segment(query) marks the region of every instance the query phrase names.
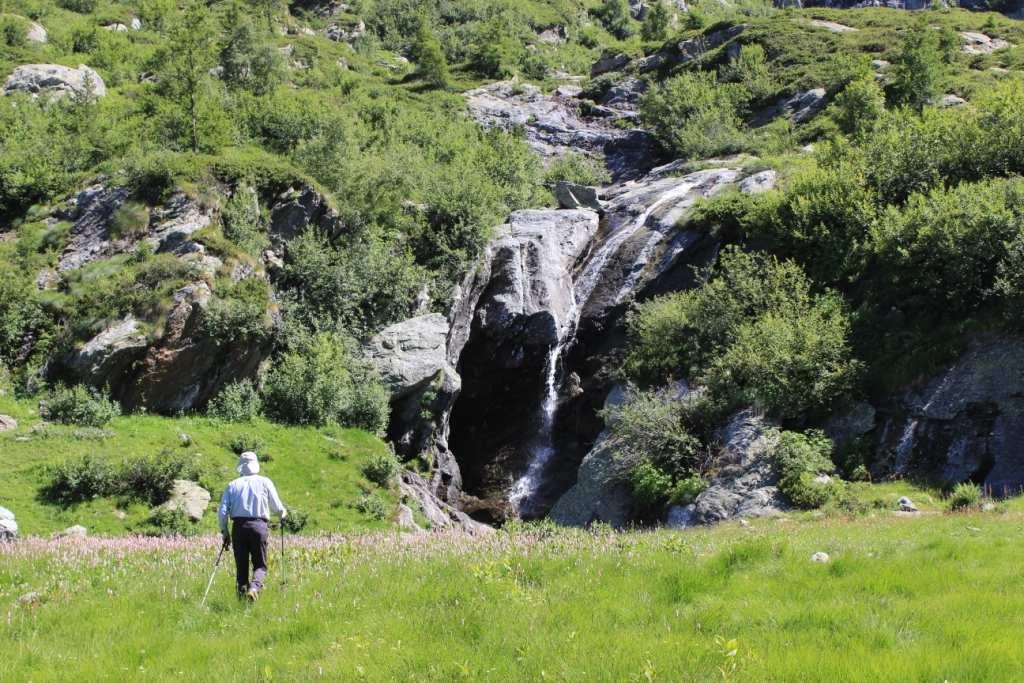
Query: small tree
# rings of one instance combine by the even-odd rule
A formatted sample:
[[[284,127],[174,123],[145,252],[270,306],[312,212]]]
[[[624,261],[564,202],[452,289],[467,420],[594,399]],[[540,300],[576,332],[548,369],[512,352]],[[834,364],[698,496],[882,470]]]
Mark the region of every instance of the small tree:
[[[885,101],[884,94],[873,75],[867,75],[853,81],[835,97],[833,118],[843,132],[856,137],[872,130],[885,112]]]
[[[895,103],[909,106],[919,112],[939,94],[939,84],[944,72],[944,68],[940,43],[940,34],[925,25],[921,25],[907,33],[903,41],[901,52],[894,65],[894,80],[891,87]]]
[[[428,86],[435,88],[448,88],[450,81],[448,66],[442,46],[426,20],[421,20],[411,50],[411,56],[418,67],[417,74]]]
[[[616,37],[623,40],[633,34],[632,18],[627,0],[604,0],[601,10],[601,20],[607,30]]]
[[[667,9],[663,0],[656,0],[649,10],[641,26],[641,36],[644,41],[663,41],[667,36],[670,17]]]
[[[158,58],[160,65],[160,93],[171,102],[184,118],[187,131],[188,145],[193,152],[200,152],[200,120],[203,115],[205,100],[209,98],[210,80],[210,71],[216,64],[216,45],[217,33],[208,6],[199,0],[193,0],[186,5],[171,27],[168,44]]]
[[[223,70],[222,79],[230,87],[243,89],[258,95],[266,94],[272,91],[281,79],[282,71],[280,54],[257,29],[251,20],[244,14],[242,6],[236,2],[225,15],[224,23],[226,37],[219,54],[219,62]]]

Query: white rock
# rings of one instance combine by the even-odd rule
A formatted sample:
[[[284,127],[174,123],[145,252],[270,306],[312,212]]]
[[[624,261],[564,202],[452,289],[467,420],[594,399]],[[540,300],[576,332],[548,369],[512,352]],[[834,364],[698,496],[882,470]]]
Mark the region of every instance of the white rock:
[[[740,191],[744,194],[752,195],[768,191],[775,188],[777,181],[777,172],[771,168],[754,174],[740,181],[738,186]]]
[[[18,425],[17,421],[13,417],[6,415],[0,414],[0,432],[13,430],[17,429]],[[1,507],[0,510],[4,510]]]
[[[74,525],[67,528],[63,531],[58,533],[56,537],[63,538],[85,538],[88,533],[86,527],[79,525]]]
[[[19,92],[37,95],[45,94],[60,97],[70,94],[81,96],[102,97],[106,94],[106,87],[101,77],[92,69],[84,65],[74,68],[52,64],[28,64],[17,67],[4,83],[3,94],[8,95]]]
[[[141,21],[137,18],[133,17],[130,22],[130,28],[137,31],[142,29],[142,25]]]
[[[40,43],[40,44],[48,42],[48,34],[45,28],[40,24],[36,22],[31,22],[26,33],[26,38],[29,42]]]
[[[106,25],[102,27],[106,30],[116,32],[128,32],[129,28],[124,24],[119,22]]]
[[[201,520],[211,500],[211,494],[197,483],[186,480],[175,480],[168,500],[160,507],[169,510],[182,512],[194,521]]]
[[[903,496],[897,501],[898,509],[903,512],[909,512],[913,513],[918,512],[918,508],[916,506],[909,497]]]
[[[992,38],[985,34],[978,32],[969,32],[961,32],[960,36],[964,43],[962,49],[965,53],[973,55],[988,54],[1000,50],[1008,48],[1013,46],[1007,41],[996,38]]]
[[[825,29],[833,33],[840,34],[859,31],[859,29],[853,27],[830,21],[817,19],[814,19],[809,22],[812,26]]]
[[[811,561],[817,563],[827,563],[831,560],[827,553],[819,551],[814,553],[811,557]]]

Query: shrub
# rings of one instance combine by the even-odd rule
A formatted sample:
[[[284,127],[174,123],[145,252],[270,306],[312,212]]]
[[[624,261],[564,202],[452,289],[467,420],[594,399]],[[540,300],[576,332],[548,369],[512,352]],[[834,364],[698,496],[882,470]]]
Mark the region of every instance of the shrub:
[[[709,487],[706,479],[698,474],[693,474],[691,476],[681,479],[673,486],[669,495],[669,500],[671,504],[678,505],[687,505],[693,503],[700,494]]]
[[[962,511],[979,508],[983,497],[983,493],[981,487],[971,482],[964,482],[954,486],[948,498],[948,506],[951,511]]]
[[[670,20],[671,18],[668,10],[663,0],[655,0],[649,8],[641,26],[641,38],[645,41],[663,41],[667,37]]]
[[[148,528],[145,535],[165,537],[189,537],[198,535],[199,531],[197,527],[182,510],[173,510],[163,507],[155,507],[147,520]]]
[[[648,460],[642,460],[630,471],[629,481],[633,495],[637,503],[642,509],[651,510],[660,508],[670,497],[673,491],[673,485],[672,476],[659,468]]]
[[[387,487],[398,472],[400,467],[398,461],[391,452],[386,452],[372,457],[370,461],[363,466],[362,471],[368,480],[382,487]]]
[[[263,344],[271,332],[271,321],[268,313],[269,301],[269,288],[265,280],[258,277],[247,277],[232,285],[225,291],[220,291],[217,296],[210,301],[203,311],[202,328],[205,334],[223,344]]]
[[[667,295],[642,304],[628,319],[630,342],[624,370],[637,381],[652,383],[683,377],[710,385],[712,403],[755,403],[780,416],[792,416],[823,407],[849,387],[859,371],[859,364],[851,360],[847,340],[850,325],[840,299],[831,293],[813,294],[810,281],[796,264],[726,248],[711,279],[699,289]]]
[[[780,473],[779,489],[796,507],[807,509],[818,508],[838,496],[843,491],[843,481],[831,476],[827,481],[817,481],[821,474],[831,475],[836,470],[830,458],[832,443],[820,430],[811,430],[804,433],[784,431],[779,434],[778,440],[773,456]]]
[[[7,47],[20,47],[25,45],[27,41],[26,33],[26,29],[22,22],[13,17],[0,15],[0,38]]]
[[[620,39],[624,39],[633,34],[633,22],[627,0],[605,0],[598,11],[599,18],[609,33]]]
[[[687,405],[669,389],[658,391],[631,391],[624,404],[611,406],[601,414],[610,431],[610,445],[616,457],[632,471],[647,463],[670,475],[673,479],[688,475],[697,464],[702,451],[701,441],[688,431],[683,420]]]
[[[841,130],[848,135],[859,137],[872,131],[885,112],[885,100],[884,93],[873,75],[865,75],[851,82],[834,99],[832,116]]]
[[[225,386],[211,402],[207,409],[208,415],[232,422],[250,422],[261,416],[263,409],[262,400],[254,383],[250,380],[243,380]]]
[[[167,501],[175,479],[197,480],[202,473],[194,456],[182,454],[168,449],[155,455],[139,457],[125,461],[117,476],[117,492],[122,495],[147,502],[152,505],[158,505]]]
[[[97,390],[80,385],[69,387],[59,385],[49,392],[46,398],[40,402],[40,415],[45,419],[63,424],[72,424],[90,427],[103,427],[120,414],[120,406],[102,394]]]
[[[285,530],[290,533],[296,534],[302,531],[307,525],[309,521],[309,513],[299,508],[288,508],[288,515],[282,522]]]
[[[355,505],[356,510],[374,520],[383,520],[387,518],[389,513],[388,505],[381,496],[375,493],[370,493],[362,495]]]
[[[549,185],[559,181],[563,181],[580,185],[596,186],[609,182],[611,178],[610,174],[603,164],[587,156],[576,153],[570,153],[555,160],[548,168],[544,176],[544,182]]]
[[[906,105],[919,111],[939,94],[940,80],[944,71],[942,52],[940,46],[940,33],[931,29],[925,22],[906,31],[899,56],[895,60],[893,68],[893,81],[891,89],[895,103]]]
[[[95,497],[111,495],[116,489],[117,473],[110,463],[87,454],[76,460],[69,460],[47,469],[46,474],[47,483],[42,488],[41,495],[44,500],[64,505],[86,501]]]
[[[389,415],[389,397],[374,370],[361,357],[354,341],[338,333],[320,333],[302,339],[279,359],[268,375],[266,385],[266,406],[272,415],[287,422],[322,425],[332,423],[365,429],[377,433],[383,432]]]
[[[240,247],[250,255],[260,256],[270,243],[261,214],[257,194],[253,188],[244,184],[239,184],[226,202],[221,212],[221,218],[224,236]]]
[[[250,451],[256,453],[261,458],[266,459],[266,455],[267,445],[265,441],[260,435],[252,433],[239,433],[233,437],[229,444],[229,448],[234,454],[239,455],[245,452]]]
[[[735,84],[718,84],[713,74],[702,72],[685,72],[649,90],[641,99],[640,110],[644,121],[652,126],[655,134],[666,146],[685,159],[702,158],[741,151],[746,144],[738,111],[743,105],[747,95],[743,87]]]
[[[727,63],[720,68],[720,79],[724,82],[742,85],[754,100],[763,101],[776,93],[778,88],[771,75],[764,49],[761,45],[755,43],[742,46],[739,53],[734,60]]]
[[[426,20],[420,22],[412,48],[410,56],[417,65],[417,75],[428,87],[439,88],[447,88],[450,83],[450,78],[447,61],[441,45]]]

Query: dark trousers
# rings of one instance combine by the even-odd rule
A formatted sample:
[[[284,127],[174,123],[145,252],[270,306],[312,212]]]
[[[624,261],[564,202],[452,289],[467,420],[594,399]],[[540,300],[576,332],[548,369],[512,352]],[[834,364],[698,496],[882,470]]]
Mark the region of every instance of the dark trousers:
[[[248,589],[261,590],[267,570],[267,555],[269,532],[267,521],[260,519],[243,519],[235,518],[233,522],[232,544],[236,566],[236,582],[239,592],[244,592]],[[250,561],[253,569],[251,581],[249,575]]]

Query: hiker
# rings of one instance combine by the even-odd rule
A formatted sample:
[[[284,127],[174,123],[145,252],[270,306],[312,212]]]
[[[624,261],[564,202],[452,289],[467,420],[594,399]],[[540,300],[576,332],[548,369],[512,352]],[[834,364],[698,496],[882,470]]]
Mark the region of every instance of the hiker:
[[[267,570],[267,555],[269,534],[268,523],[270,513],[278,514],[283,523],[287,513],[271,480],[258,474],[260,469],[256,452],[247,451],[241,454],[236,468],[241,476],[231,481],[224,490],[218,511],[219,522],[225,548],[232,546],[236,564],[236,582],[239,599],[244,597],[251,601],[256,601],[263,586]],[[232,534],[228,530],[228,518],[233,522]],[[250,561],[253,569],[251,582],[249,576]]]

